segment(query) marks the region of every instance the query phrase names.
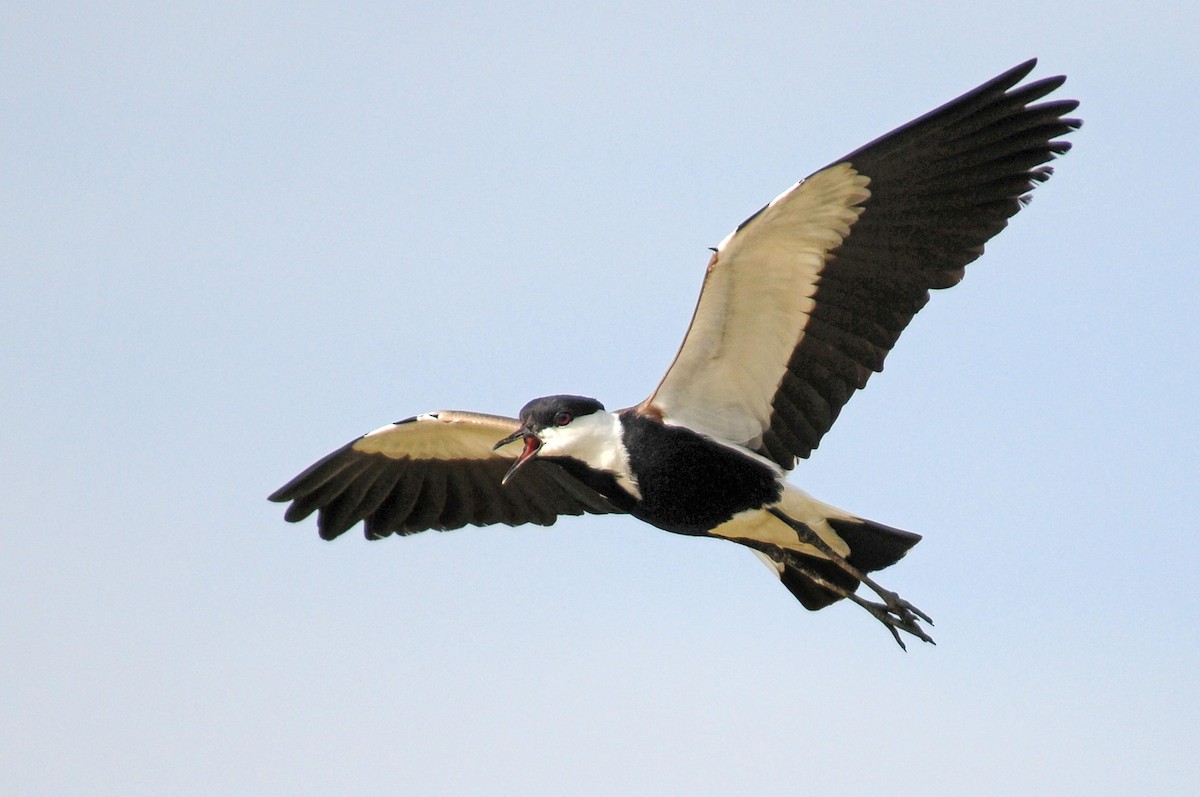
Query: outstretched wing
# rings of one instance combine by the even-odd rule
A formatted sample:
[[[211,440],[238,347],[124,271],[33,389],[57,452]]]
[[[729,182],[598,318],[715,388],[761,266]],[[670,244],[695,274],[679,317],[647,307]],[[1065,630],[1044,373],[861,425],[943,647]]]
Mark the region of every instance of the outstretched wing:
[[[1036,65],[1032,60],[850,154],[792,187],[743,223],[719,245],[709,264],[699,302],[681,350],[654,393],[638,407],[641,411],[750,448],[789,468],[815,448],[846,402],[876,372],[912,317],[928,301],[930,289],[951,287],[962,279],[965,265],[982,255],[984,246],[1028,200],[1028,192],[1052,174],[1046,163],[1069,149],[1069,143],[1055,139],[1079,127],[1079,120],[1065,118],[1079,103],[1067,99],[1031,105],[1063,84],[1061,76],[1014,88]]]
[[[491,447],[521,424],[515,419],[467,412],[439,411],[390,424],[361,437],[321,459],[268,497],[275,502],[292,502],[284,518],[295,523],[317,511],[320,536],[331,540],[363,520],[368,539],[377,539],[393,533],[408,534],[430,529],[447,530],[469,525],[553,524],[558,516],[618,512],[603,496],[581,483],[554,461],[535,459],[525,463],[518,476],[502,487],[501,480],[520,450],[520,443],[512,443],[494,452]]]

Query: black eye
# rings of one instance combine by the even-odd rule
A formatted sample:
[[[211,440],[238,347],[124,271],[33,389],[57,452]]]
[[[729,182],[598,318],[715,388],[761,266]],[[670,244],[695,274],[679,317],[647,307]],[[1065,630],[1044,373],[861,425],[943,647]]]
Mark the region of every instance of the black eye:
[[[556,414],[554,418],[554,424],[558,426],[564,426],[570,423],[573,419],[573,416],[569,413],[564,411]]]

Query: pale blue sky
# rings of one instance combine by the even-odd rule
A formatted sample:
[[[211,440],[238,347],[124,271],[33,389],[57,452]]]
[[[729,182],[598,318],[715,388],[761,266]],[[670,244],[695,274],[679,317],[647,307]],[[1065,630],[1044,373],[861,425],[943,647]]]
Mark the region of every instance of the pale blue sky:
[[[0,522],[0,793],[29,795],[617,794],[1062,795],[1182,794],[1199,792],[1200,641],[1197,514],[1197,219],[1200,14],[1182,4],[963,2],[911,11],[909,4],[639,3],[624,7],[256,4],[5,4],[0,10]],[[934,616],[937,644],[900,652],[880,625],[851,605],[808,614],[750,555],[726,543],[675,537],[619,517],[568,519],[551,528],[471,529],[367,544],[358,531],[324,544],[311,522],[293,527],[264,496],[332,447],[390,420],[443,407],[513,414],[528,397],[563,391],[595,395],[614,408],[642,399],[665,369],[688,323],[710,244],[798,178],[1032,55],[1042,58],[1035,77],[1064,73],[1086,123],[1054,177],[955,290],[937,295],[793,481],[820,498],[926,537],[883,581]]]

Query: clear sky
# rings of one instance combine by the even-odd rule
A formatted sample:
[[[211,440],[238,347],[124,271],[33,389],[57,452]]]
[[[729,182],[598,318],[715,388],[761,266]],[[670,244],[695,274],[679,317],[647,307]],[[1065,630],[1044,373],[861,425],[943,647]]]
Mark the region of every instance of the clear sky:
[[[817,4],[789,3],[471,4],[11,3],[0,6],[0,686],[0,793],[17,795],[496,794],[1176,795],[1200,792],[1200,586],[1197,581],[1198,223],[1199,12],[1187,3]],[[937,295],[793,481],[824,500],[926,537],[883,581],[934,616],[936,645],[899,650],[881,626],[852,605],[806,613],[751,555],[727,543],[672,536],[620,517],[568,519],[550,528],[484,528],[367,543],[357,531],[325,544],[311,522],[292,527],[266,495],[326,451],[386,422],[441,407],[514,414],[527,398],[559,391],[596,395],[614,409],[643,399],[666,368],[686,328],[711,244],[795,180],[1030,56],[1042,58],[1035,77],[1064,73],[1086,123],[1055,176],[954,290]]]

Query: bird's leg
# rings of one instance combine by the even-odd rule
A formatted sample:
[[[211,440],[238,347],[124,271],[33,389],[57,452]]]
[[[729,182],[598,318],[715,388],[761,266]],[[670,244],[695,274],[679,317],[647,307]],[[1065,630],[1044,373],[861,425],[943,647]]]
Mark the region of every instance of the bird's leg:
[[[809,568],[790,552],[783,549],[775,548],[771,555],[783,560],[817,585],[853,602],[866,610],[886,627],[902,650],[908,650],[898,631],[903,631],[932,644],[936,644],[919,625],[917,617],[908,612],[896,611],[883,603],[872,602],[841,586],[827,580]]]
[[[883,604],[867,601],[847,590],[831,588],[823,579],[818,579],[789,552],[784,551],[790,564],[820,585],[857,603],[886,625],[900,643],[896,628],[901,629],[930,644],[934,642],[918,624],[918,618],[933,626],[933,621],[928,615],[894,592],[885,589],[835,551],[807,525],[793,520],[778,510],[770,509],[771,513],[797,532],[801,542],[810,544],[850,576],[864,584],[883,600]]]

